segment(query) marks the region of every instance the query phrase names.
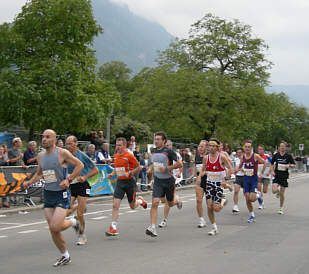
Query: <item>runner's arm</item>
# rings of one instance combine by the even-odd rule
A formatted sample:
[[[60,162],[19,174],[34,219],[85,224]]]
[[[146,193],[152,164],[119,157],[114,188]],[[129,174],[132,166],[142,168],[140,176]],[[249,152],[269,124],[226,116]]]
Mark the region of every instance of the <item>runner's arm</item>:
[[[221,155],[221,160],[222,158],[225,167],[228,168],[228,173],[227,171],[226,177],[229,178],[231,174],[233,169],[231,163],[230,159],[226,157],[228,156],[224,155]]]
[[[42,178],[42,171],[40,163],[41,159],[41,155],[43,154],[39,153],[38,158],[38,165],[37,170],[36,172],[30,180],[24,182],[23,185],[25,189],[29,187],[32,184],[38,181]]]
[[[62,149],[61,152],[63,158],[65,162],[70,164],[70,165],[74,166],[74,169],[71,175],[66,179],[67,181],[71,180],[72,182],[78,175],[79,177],[80,172],[83,170],[84,166],[84,165],[80,160],[73,156],[70,152],[65,149]]]
[[[95,165],[88,174],[82,176],[86,181],[89,177],[90,178],[95,175],[98,174],[99,171],[97,167]]]
[[[172,171],[174,169],[182,168],[182,161],[180,160],[176,160],[178,161],[174,164],[167,167],[168,171]]]
[[[264,174],[266,167],[266,162],[260,155],[256,154],[255,155],[255,160],[261,162],[259,163],[263,163],[263,168],[261,172],[261,174]]]

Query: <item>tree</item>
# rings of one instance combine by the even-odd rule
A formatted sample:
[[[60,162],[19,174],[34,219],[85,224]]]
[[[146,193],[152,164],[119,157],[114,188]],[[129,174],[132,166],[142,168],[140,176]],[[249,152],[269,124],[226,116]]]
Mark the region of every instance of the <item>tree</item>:
[[[50,127],[61,133],[70,132],[84,133],[95,127],[99,127],[104,123],[105,113],[109,111],[110,103],[106,98],[116,103],[119,97],[114,88],[108,81],[97,80],[95,69],[96,60],[93,52],[90,48],[94,38],[102,30],[93,18],[90,0],[33,0],[27,2],[22,11],[16,18],[9,30],[3,26],[0,30],[5,31],[13,46],[8,69],[1,69],[0,86],[1,91],[0,100],[10,106],[5,112],[0,112],[0,120],[5,123],[13,121],[21,123],[30,130],[30,135],[35,131]]]
[[[158,59],[159,64],[171,64],[178,68],[188,67],[198,71],[209,71],[218,72],[221,74],[229,74],[231,78],[245,80],[244,84],[260,84],[264,85],[268,83],[269,73],[266,71],[271,68],[272,63],[265,58],[265,51],[269,48],[262,39],[253,37],[251,27],[242,23],[237,20],[229,21],[215,16],[211,14],[206,14],[203,18],[192,25],[187,39],[177,39],[172,43],[168,49],[161,52]]]

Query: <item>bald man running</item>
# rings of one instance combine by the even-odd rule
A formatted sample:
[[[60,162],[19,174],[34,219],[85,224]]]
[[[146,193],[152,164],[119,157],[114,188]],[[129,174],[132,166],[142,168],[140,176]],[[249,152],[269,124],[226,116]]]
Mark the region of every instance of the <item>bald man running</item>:
[[[80,233],[80,225],[77,219],[65,220],[70,203],[70,193],[68,189],[72,181],[79,175],[83,168],[83,164],[68,151],[62,148],[56,147],[56,134],[53,130],[49,129],[44,131],[42,138],[42,146],[46,151],[38,154],[38,167],[36,172],[30,180],[23,183],[25,189],[42,178],[45,180],[44,191],[44,214],[49,226],[50,232],[55,245],[59,249],[61,256],[54,264],[55,267],[67,264],[71,262],[70,256],[66,247],[66,244],[61,232],[72,226],[75,229],[76,233]],[[74,166],[74,170],[70,176],[66,176],[66,170],[67,164]]]

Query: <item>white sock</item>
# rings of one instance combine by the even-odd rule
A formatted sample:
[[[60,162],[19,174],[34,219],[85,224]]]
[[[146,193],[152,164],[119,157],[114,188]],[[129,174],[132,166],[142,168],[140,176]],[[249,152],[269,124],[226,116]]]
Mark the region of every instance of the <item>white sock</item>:
[[[217,230],[217,226],[216,223],[214,223],[212,224],[213,228],[213,229]]]
[[[155,228],[155,224],[151,224],[151,226],[154,230]]]
[[[144,202],[140,199],[137,199],[137,203],[140,205]]]
[[[205,223],[205,219],[202,217],[200,217],[200,221]]]
[[[253,217],[255,217],[255,215],[253,211],[249,214]]]
[[[77,220],[74,218],[71,219],[72,223],[72,225],[74,228],[77,224]]]
[[[111,225],[113,229],[117,229],[117,222],[112,222]]]
[[[70,257],[68,250],[65,251],[65,252],[61,254],[62,256],[66,258],[66,259]]]

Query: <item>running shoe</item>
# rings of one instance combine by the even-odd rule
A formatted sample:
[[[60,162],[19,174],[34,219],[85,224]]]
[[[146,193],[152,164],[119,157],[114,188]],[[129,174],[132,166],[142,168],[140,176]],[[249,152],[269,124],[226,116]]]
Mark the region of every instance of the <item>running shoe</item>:
[[[283,209],[284,208],[279,208],[277,212],[278,214],[283,215],[284,214]]]
[[[204,220],[200,220],[198,226],[198,228],[202,228],[206,226],[206,221]]]
[[[63,256],[57,260],[53,265],[55,267],[62,266],[70,263],[71,262],[71,258],[69,257],[67,258]]]
[[[109,229],[109,230],[105,232],[105,235],[109,237],[110,236],[115,236],[119,235],[119,233],[117,229],[114,229],[111,225]]]
[[[145,209],[147,209],[147,202],[143,199],[144,198],[140,196],[139,195],[137,199],[141,201],[141,206]]]
[[[150,225],[146,230],[146,235],[148,235],[152,237],[157,237],[157,233],[155,228],[154,228]]]
[[[228,203],[228,199],[224,197],[223,199],[222,197],[223,205],[224,206],[226,206]]]
[[[258,197],[258,202],[261,207],[263,204],[263,199],[260,197]]]
[[[248,220],[248,223],[252,223],[255,222],[255,217],[254,216],[250,216]]]
[[[72,217],[75,219],[76,219],[76,225],[71,227],[75,230],[76,234],[80,235],[82,231],[81,230],[81,226],[80,222],[77,217],[77,216]]]
[[[163,228],[167,226],[167,220],[165,219],[164,218],[158,226],[161,228]]]
[[[266,208],[264,206],[264,202],[263,202],[260,204],[259,205],[258,209],[262,210],[262,209]]]
[[[176,195],[175,197],[177,201],[178,199],[177,207],[179,210],[182,209],[183,204],[179,196],[180,195]]]
[[[87,239],[85,235],[80,235],[78,238],[78,242],[77,240],[76,245],[85,245],[87,243]]]
[[[238,205],[234,205],[233,209],[232,210],[233,213],[239,213],[240,211],[238,207]]]
[[[213,228],[212,230],[208,232],[208,235],[211,236],[215,236],[218,232],[218,230]]]

